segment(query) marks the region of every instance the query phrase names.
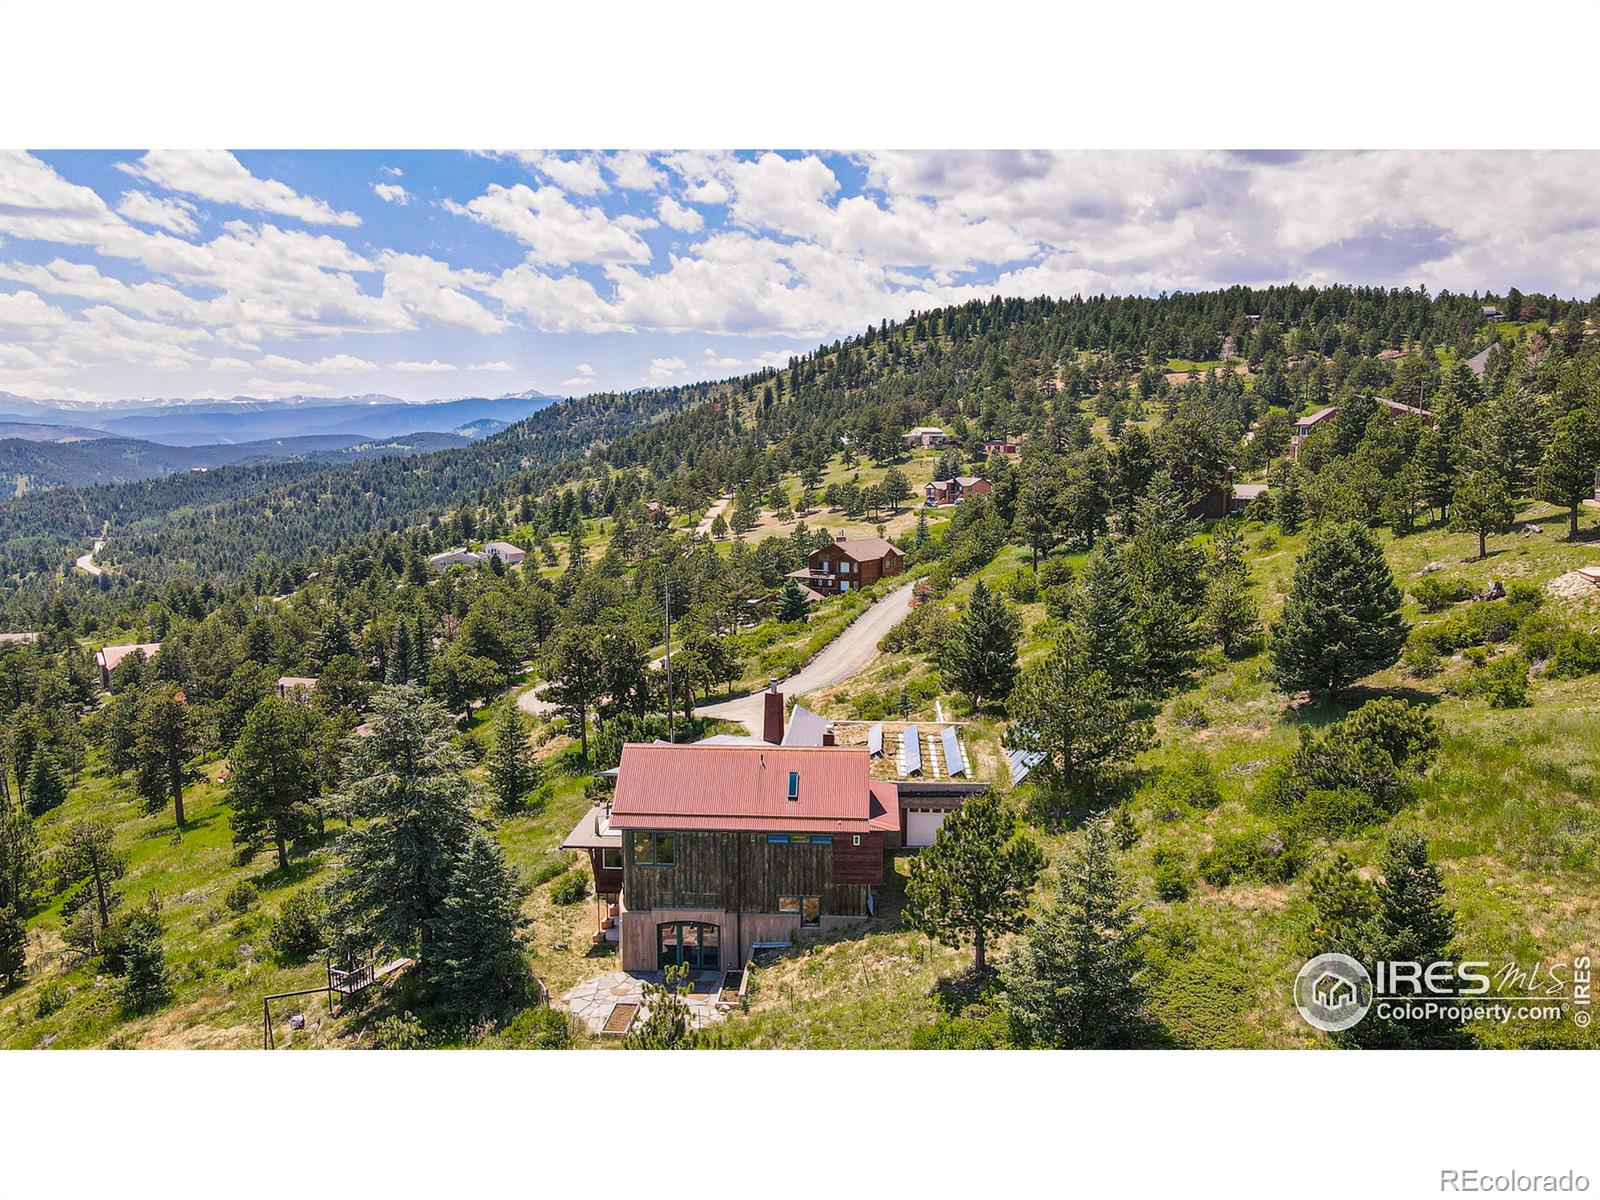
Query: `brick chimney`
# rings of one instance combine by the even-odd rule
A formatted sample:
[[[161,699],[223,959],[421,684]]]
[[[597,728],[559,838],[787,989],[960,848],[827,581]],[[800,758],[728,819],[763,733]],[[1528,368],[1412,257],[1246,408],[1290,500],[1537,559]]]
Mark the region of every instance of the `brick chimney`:
[[[783,693],[777,690],[775,680],[763,695],[764,706],[763,711],[763,740],[774,745],[781,743],[783,738],[785,709]]]

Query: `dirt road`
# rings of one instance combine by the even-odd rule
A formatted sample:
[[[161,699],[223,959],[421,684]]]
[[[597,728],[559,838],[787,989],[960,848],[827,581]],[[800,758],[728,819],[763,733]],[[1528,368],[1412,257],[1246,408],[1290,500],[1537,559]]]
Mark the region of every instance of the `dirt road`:
[[[832,686],[856,674],[876,656],[878,641],[909,612],[913,584],[906,584],[874,603],[808,664],[792,676],[778,682],[778,688],[789,698],[801,697],[811,692]],[[762,694],[758,692],[697,708],[696,714],[742,723],[756,736],[760,736],[763,711]]]
[[[695,536],[701,536],[709,534],[717,516],[723,512],[732,499],[731,493],[719,498],[708,510],[698,523],[695,529]]]

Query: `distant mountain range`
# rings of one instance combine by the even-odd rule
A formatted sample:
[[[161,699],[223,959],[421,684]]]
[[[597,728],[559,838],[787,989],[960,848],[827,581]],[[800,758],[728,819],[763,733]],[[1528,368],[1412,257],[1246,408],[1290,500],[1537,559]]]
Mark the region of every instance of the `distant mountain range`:
[[[36,400],[0,391],[0,436],[59,444],[76,438],[117,437],[174,446],[237,445],[274,439],[295,439],[317,435],[338,435],[358,441],[407,436],[424,432],[445,433],[472,425],[471,437],[503,429],[560,399],[533,391],[492,398],[479,397],[413,402],[377,394],[334,398],[294,397],[271,400],[240,397],[229,400],[129,400],[97,404],[78,401]]]
[[[336,463],[374,457],[414,454],[460,446],[487,435],[479,427],[486,422],[475,422],[461,430],[442,432],[427,431],[374,439],[349,435],[323,434],[231,444],[171,446],[88,431],[93,436],[52,438],[9,433],[17,426],[0,423],[0,487],[9,495],[61,486],[124,483],[228,465],[243,465],[295,460]],[[35,431],[51,427],[21,426]]]

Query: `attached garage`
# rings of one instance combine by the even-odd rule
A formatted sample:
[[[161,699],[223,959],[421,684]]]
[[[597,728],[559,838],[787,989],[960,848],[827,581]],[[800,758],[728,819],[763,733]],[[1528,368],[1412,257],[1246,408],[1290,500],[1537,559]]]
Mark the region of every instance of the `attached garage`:
[[[925,808],[907,807],[906,812],[906,824],[905,847],[910,848],[918,848],[930,846],[934,843],[938,831],[950,810],[946,808]]]

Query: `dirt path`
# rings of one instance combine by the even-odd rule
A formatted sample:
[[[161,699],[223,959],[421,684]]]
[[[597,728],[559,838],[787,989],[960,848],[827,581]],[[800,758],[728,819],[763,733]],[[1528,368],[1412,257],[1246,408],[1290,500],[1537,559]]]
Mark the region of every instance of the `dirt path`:
[[[802,669],[789,678],[779,681],[778,688],[790,699],[837,684],[855,675],[877,655],[877,642],[909,612],[914,585],[906,584],[874,603]],[[760,736],[763,711],[762,693],[758,692],[696,708],[696,714],[741,723],[754,735]]]
[[[716,501],[696,525],[695,532],[696,536],[708,535],[716,519],[726,508],[732,499],[732,494],[725,494]]]

